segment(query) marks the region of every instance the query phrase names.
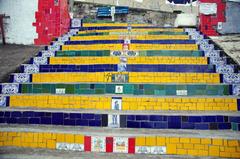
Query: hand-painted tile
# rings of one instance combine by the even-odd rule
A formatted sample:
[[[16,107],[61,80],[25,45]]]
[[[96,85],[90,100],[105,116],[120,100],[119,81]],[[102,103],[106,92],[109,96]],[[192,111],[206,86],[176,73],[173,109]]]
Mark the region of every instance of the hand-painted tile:
[[[120,126],[120,115],[114,114],[109,114],[108,117],[108,127],[117,128],[121,127]]]
[[[8,83],[10,84],[2,84],[2,94],[17,94],[19,91],[19,84],[15,83],[17,84],[12,84]]]
[[[112,98],[112,109],[115,110],[121,110],[122,108],[122,99],[120,99]]]
[[[92,138],[91,141],[91,151],[94,152],[105,152],[106,150],[106,141],[105,137],[101,137],[93,136],[95,137],[90,137]]]
[[[113,152],[118,153],[128,153],[128,138],[124,137],[114,137],[113,140]]]

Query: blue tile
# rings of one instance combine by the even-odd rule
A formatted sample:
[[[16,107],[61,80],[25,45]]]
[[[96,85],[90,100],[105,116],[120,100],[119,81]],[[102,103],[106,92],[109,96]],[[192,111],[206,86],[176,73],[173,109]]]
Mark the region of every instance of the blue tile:
[[[52,124],[51,119],[50,117],[41,117],[40,123],[43,124],[49,124],[47,125]]]
[[[91,126],[100,127],[101,125],[101,121],[99,120],[89,120],[89,126]]]
[[[83,114],[77,113],[70,113],[69,115],[71,119],[81,119],[82,115]]]
[[[216,122],[216,116],[202,116],[202,122]]]
[[[235,117],[236,116],[232,117],[229,117],[229,121],[231,122],[240,123],[240,117],[239,116]]]
[[[149,116],[147,115],[136,115],[136,120],[144,121],[149,120]]]
[[[25,111],[27,112],[22,112],[22,116],[25,117],[34,117],[34,112],[32,111]]]
[[[94,114],[82,114],[82,119],[94,119]]]
[[[76,126],[89,126],[89,121],[87,120],[76,120]]]
[[[63,119],[64,121],[63,117],[63,113],[53,113],[52,116],[52,124],[55,125],[63,125],[64,124]]]
[[[218,129],[231,129],[231,123],[218,123]]]
[[[195,123],[195,129],[204,130],[208,130],[209,128],[209,124],[205,123]]]
[[[0,117],[2,118],[0,118],[0,123],[5,123],[5,118]]]
[[[34,117],[41,117],[45,116],[45,113],[43,112],[34,112]]]
[[[168,126],[167,122],[154,122],[154,128],[157,129],[167,129],[168,127]]]
[[[136,116],[134,115],[127,115],[127,121],[134,120],[136,120]]]
[[[11,117],[22,117],[22,112],[16,111],[15,112],[11,112]]]
[[[127,127],[130,128],[140,128],[140,122],[127,121]]]
[[[157,115],[150,115],[150,121],[164,121],[163,118],[163,116]]]
[[[0,112],[0,117],[3,117],[4,116],[4,112]]]
[[[35,118],[37,117],[33,118],[29,118],[29,124],[40,124],[40,118]]]
[[[189,116],[189,120],[188,118],[189,122],[201,122],[201,117],[197,116]]]
[[[29,122],[28,123],[28,118],[18,118],[17,121],[18,124],[28,124]]]
[[[4,112],[4,117],[7,118],[5,117],[10,117],[11,113],[7,111]]]
[[[240,110],[240,99],[237,99],[237,106],[239,112]]]
[[[16,124],[17,123],[17,119],[15,118],[5,118],[6,123],[12,124]]]
[[[95,118],[93,119],[97,120],[101,120],[102,119],[102,115],[98,114],[95,114]]]
[[[168,116],[168,128],[171,129],[177,129],[181,128],[181,117],[179,116]]]
[[[141,122],[140,127],[143,128],[154,128],[154,123],[152,122]]]
[[[181,127],[183,129],[194,129],[194,127],[195,127],[193,122],[182,122]]]
[[[75,126],[75,120],[71,119],[64,119],[64,125],[73,126]]]
[[[216,119],[217,122],[224,122],[224,117],[222,116],[217,116]]]

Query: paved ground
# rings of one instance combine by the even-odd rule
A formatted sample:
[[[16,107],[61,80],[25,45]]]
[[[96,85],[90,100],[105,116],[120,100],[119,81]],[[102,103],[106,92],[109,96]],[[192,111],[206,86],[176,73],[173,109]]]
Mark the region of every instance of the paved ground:
[[[240,34],[234,34],[236,35],[231,35],[215,37],[211,37],[211,39],[221,47],[229,56],[233,58],[235,62],[237,62],[240,66]]]
[[[18,70],[18,68],[21,64],[26,62],[32,57],[39,52],[42,48],[43,47],[35,46],[16,45],[0,45],[0,82],[8,82],[8,80],[10,73],[17,72]]]

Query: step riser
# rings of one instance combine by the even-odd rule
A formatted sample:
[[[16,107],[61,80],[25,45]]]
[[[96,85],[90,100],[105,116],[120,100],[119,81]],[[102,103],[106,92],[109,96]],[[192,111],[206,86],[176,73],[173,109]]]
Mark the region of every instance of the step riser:
[[[76,126],[99,127],[124,128],[135,128],[139,129],[143,128],[154,129],[186,129],[209,130],[223,130],[230,129],[234,130],[233,126],[237,125],[240,129],[240,117],[236,116],[228,116],[216,115],[207,116],[203,115],[199,116],[189,116],[173,115],[169,116],[165,115],[133,115],[129,114],[125,115],[113,114],[105,114],[73,113],[51,112],[45,112],[37,111],[39,112],[29,111],[8,111],[0,110],[0,123],[13,124],[36,124],[53,125]]]
[[[109,110],[144,110],[182,110],[186,111],[190,110],[195,111],[195,110],[206,111],[240,111],[240,99],[228,98],[173,98],[169,97],[165,98],[141,97],[111,97],[83,96],[79,96],[49,95],[13,95],[9,97],[1,97],[1,106],[20,107],[48,108],[67,109],[86,109]]]
[[[31,82],[38,83],[63,83],[96,82],[127,83],[181,83],[192,83],[197,84],[197,83],[217,84],[222,83],[223,80],[226,83],[233,83],[232,78],[227,81],[228,77],[223,76],[219,74],[213,73],[186,73],[152,72],[114,72],[102,72],[84,73],[78,72],[80,73],[70,73],[72,72],[64,73],[57,73],[51,72],[53,73],[31,74],[13,74],[10,78],[10,82],[21,83],[27,83]],[[240,85],[240,81],[236,80],[235,83]]]
[[[218,138],[201,138],[177,137],[153,136],[129,137],[107,136],[85,136],[81,134],[60,133],[44,132],[11,132],[1,132],[0,135],[1,136],[0,140],[1,146],[11,146],[20,147],[39,148],[54,149],[72,151],[98,152],[117,153],[127,153],[136,154],[140,153],[147,154],[162,154],[181,155],[202,156],[223,157],[227,157],[238,158],[240,155],[239,140],[226,139]]]
[[[65,83],[59,84],[25,84],[9,83],[0,85],[0,93],[3,94],[32,93],[36,94],[36,93],[65,94],[121,94],[126,95],[124,94],[133,95],[148,95],[171,96],[193,96],[197,95],[199,96],[204,95],[215,96],[232,95],[234,90],[233,91],[232,85],[183,85],[176,85],[172,84],[170,85],[164,84],[166,85],[142,84],[101,84],[97,83],[87,84],[63,84]]]
[[[140,64],[136,65],[132,64],[123,64],[125,65],[117,64],[108,64],[88,65],[63,65],[59,64],[61,65],[40,65],[39,68],[39,72],[124,72],[153,72],[168,72],[195,73],[216,73],[216,70],[214,65],[153,65],[145,64],[147,65]],[[23,66],[21,69],[22,72],[29,73],[27,68]]]

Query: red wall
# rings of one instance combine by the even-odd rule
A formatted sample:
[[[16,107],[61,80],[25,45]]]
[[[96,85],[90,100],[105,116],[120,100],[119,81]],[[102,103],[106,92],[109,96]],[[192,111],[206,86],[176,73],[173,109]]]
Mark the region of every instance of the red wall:
[[[67,0],[39,0],[38,3],[38,10],[35,14],[36,22],[32,25],[36,27],[36,31],[38,34],[38,38],[34,40],[35,45],[47,45],[55,38],[60,36],[68,31],[70,24],[70,18],[68,10],[68,5]]]
[[[215,15],[206,15],[200,14],[200,24],[199,28],[201,32],[202,32],[206,35],[211,36],[217,36],[219,35],[216,30],[217,28],[218,22],[225,22],[225,13],[226,3],[221,0],[200,0],[201,3],[217,3],[217,14]]]

